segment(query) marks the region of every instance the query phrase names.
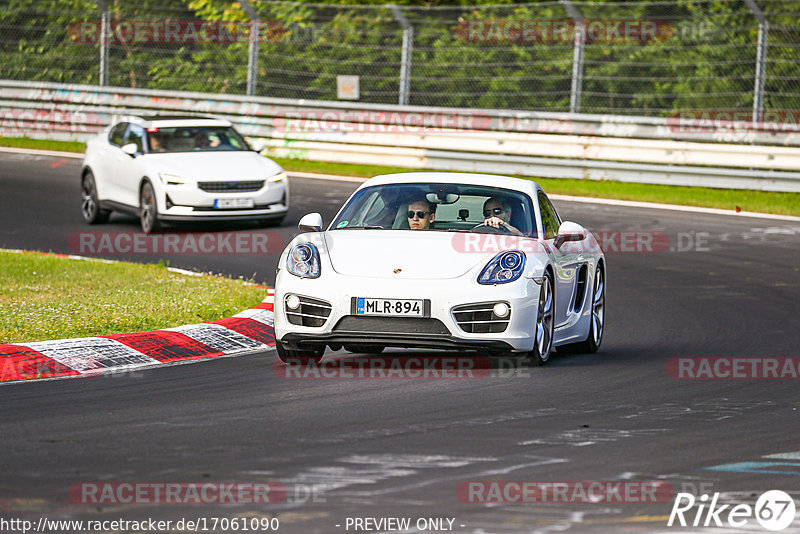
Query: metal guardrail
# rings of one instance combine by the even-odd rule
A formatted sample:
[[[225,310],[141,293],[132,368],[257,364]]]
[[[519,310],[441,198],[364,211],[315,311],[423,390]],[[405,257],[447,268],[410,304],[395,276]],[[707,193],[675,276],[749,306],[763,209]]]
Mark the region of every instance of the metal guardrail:
[[[419,107],[296,100],[32,82],[0,81],[0,135],[24,135],[43,138],[84,140],[122,115],[146,113],[210,113],[228,118],[248,137],[265,139],[271,155],[326,161],[554,177],[615,180],[648,183],[800,192],[800,137],[792,128],[766,124],[740,130],[703,128],[704,123],[690,123],[684,132],[680,122],[655,118],[519,111]]]

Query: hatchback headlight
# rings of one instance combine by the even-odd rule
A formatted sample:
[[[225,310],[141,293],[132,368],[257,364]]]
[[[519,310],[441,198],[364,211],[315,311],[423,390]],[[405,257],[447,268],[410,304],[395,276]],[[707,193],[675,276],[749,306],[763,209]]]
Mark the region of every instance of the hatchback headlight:
[[[169,185],[181,185],[185,183],[185,180],[181,177],[176,175],[165,173],[159,173],[162,183]]]
[[[519,251],[506,251],[497,255],[488,263],[479,276],[478,281],[480,284],[489,285],[507,283],[517,280],[522,274],[524,269],[526,255]]]
[[[294,246],[290,251],[287,260],[287,269],[292,274],[304,278],[318,278],[321,274],[318,250],[312,243],[302,243]]]
[[[281,172],[267,179],[268,182],[275,182],[284,181],[287,177],[287,176],[285,172]]]

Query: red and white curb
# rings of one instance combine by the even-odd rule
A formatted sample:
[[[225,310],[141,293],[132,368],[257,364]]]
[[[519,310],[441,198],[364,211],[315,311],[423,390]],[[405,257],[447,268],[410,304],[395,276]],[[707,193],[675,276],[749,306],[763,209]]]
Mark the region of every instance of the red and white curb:
[[[273,350],[275,344],[273,322],[274,289],[266,289],[268,295],[261,304],[231,317],[209,322],[147,332],[106,335],[92,337],[35,342],[20,344],[0,344],[0,383],[62,378],[96,376],[100,374],[134,370],[160,365],[212,358],[236,356]],[[55,256],[87,260],[95,259],[58,254]]]

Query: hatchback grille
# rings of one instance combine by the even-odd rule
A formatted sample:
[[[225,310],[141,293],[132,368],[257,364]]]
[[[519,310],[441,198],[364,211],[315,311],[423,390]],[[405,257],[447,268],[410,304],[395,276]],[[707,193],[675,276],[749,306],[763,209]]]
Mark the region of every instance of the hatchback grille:
[[[198,187],[202,190],[208,192],[222,192],[226,193],[245,192],[252,192],[260,190],[264,186],[265,180],[261,180],[259,181],[246,181],[224,182],[199,182]]]
[[[284,307],[287,318],[290,324],[311,327],[319,327],[323,325],[331,313],[332,307],[330,303],[322,300],[303,296],[299,296],[300,302],[300,306],[295,310],[290,310],[286,304],[286,298],[284,301]]]
[[[344,316],[334,327],[333,331],[382,333],[393,334],[417,334],[450,335],[451,333],[443,323],[437,319],[429,318],[383,317]]]
[[[503,332],[507,329],[511,315],[510,310],[508,315],[502,318],[494,315],[493,308],[496,302],[473,304],[454,307],[452,311],[455,321],[462,330],[467,333],[499,333]]]

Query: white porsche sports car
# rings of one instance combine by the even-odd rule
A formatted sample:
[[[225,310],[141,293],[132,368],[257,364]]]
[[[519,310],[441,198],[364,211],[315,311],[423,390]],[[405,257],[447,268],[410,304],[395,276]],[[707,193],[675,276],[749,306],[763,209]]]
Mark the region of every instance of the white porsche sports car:
[[[415,172],[379,176],[366,181],[346,202],[326,231],[319,213],[304,215],[298,226],[305,231],[288,244],[279,261],[275,292],[274,323],[278,356],[284,361],[319,362],[326,347],[354,352],[379,352],[388,346],[483,351],[487,354],[527,355],[540,366],[549,360],[553,347],[570,344],[585,352],[597,351],[603,336],[606,269],[604,256],[593,235],[575,222],[562,222],[544,191],[533,181],[493,175],[431,172]]]
[[[205,116],[129,116],[105,129],[87,143],[81,177],[81,210],[85,221],[94,224],[106,222],[113,210],[139,216],[143,232],[147,233],[158,230],[162,221],[230,220],[251,219],[277,224],[282,221],[288,210],[288,181],[281,167],[270,159],[260,156],[234,128],[229,121]]]

